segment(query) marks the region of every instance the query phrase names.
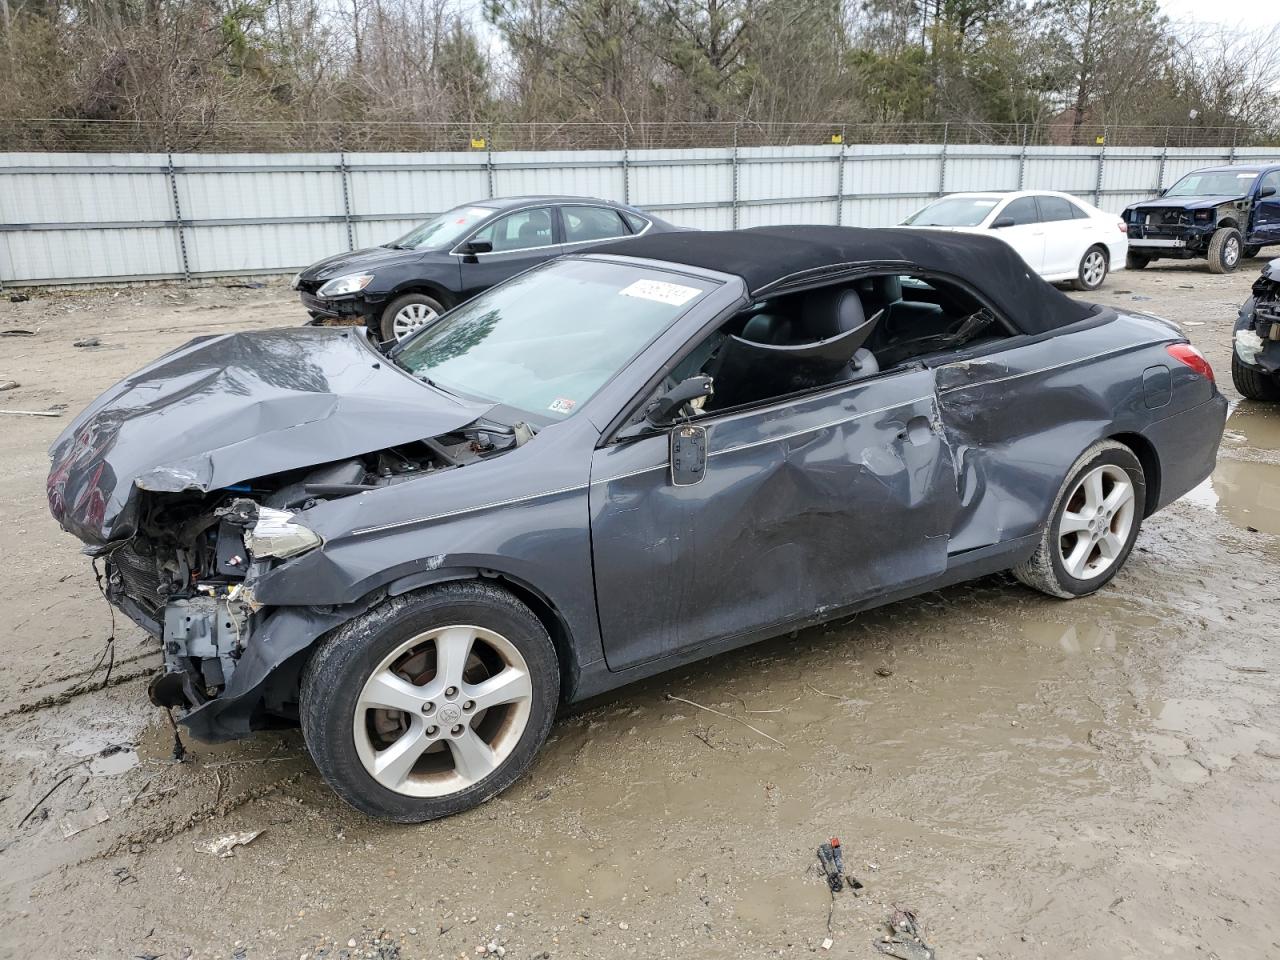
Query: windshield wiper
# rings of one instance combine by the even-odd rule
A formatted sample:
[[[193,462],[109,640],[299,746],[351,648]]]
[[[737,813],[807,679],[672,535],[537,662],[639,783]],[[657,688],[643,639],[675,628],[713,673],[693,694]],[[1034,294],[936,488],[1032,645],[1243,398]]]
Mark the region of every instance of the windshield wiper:
[[[396,250],[410,250],[415,249],[412,247],[395,243],[389,243],[382,245],[386,248]]]
[[[458,397],[458,394],[445,388],[435,381],[424,375],[414,375],[417,379],[434,389],[453,397]]]

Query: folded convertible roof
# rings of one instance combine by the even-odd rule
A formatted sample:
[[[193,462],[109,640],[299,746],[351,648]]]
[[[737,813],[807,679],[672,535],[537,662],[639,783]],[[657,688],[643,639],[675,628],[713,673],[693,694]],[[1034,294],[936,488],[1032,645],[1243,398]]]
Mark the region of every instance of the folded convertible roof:
[[[953,276],[971,285],[1027,334],[1043,333],[1084,319],[1094,311],[1093,305],[1068,297],[1035,274],[1015,250],[999,238],[982,235],[929,230],[798,225],[761,227],[734,231],[688,231],[657,233],[593,247],[589,252],[666,261],[741,276],[752,296],[762,296],[787,286],[819,280],[826,274],[866,268],[912,269]]]

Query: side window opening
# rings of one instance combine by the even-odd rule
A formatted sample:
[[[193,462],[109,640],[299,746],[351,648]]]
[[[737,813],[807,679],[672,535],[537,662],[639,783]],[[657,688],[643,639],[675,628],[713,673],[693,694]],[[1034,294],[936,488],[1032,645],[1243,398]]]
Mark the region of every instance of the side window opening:
[[[551,211],[547,208],[535,208],[518,212],[498,220],[479,231],[473,239],[492,243],[493,253],[549,246],[553,241]]]
[[[565,232],[565,243],[572,243],[607,239],[628,236],[628,231],[618,213],[611,209],[591,206],[566,206],[561,208]]]
[[[998,221],[1007,218],[1013,220],[1014,225],[1024,225],[1039,222],[1039,216],[1035,199],[1029,196],[1013,199],[997,216]]]
[[[740,311],[705,338],[672,369],[659,393],[690,377],[703,374],[713,377],[714,394],[687,412],[697,416],[765,402],[823,387],[853,382],[905,367],[930,357],[969,348],[1010,336],[1003,322],[966,289],[947,281],[904,274],[874,276],[805,292],[768,298]]]
[[[1073,209],[1074,205],[1062,198],[1046,195],[1042,195],[1037,198],[1040,211],[1041,221],[1051,222],[1074,219]]]

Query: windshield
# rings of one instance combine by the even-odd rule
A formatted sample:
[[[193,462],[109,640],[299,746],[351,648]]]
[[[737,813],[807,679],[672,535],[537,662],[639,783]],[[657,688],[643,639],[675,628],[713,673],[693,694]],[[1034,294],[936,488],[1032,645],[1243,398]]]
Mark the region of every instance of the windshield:
[[[495,210],[489,207],[470,205],[456,208],[420,225],[387,246],[401,249],[440,248],[449,247],[486,218],[494,214]]]
[[[999,202],[999,198],[947,197],[932,202],[905,220],[904,225],[927,226],[978,226]]]
[[[1190,173],[1182,178],[1166,191],[1165,196],[1182,197],[1211,196],[1242,196],[1248,193],[1258,175],[1257,171],[1206,171]]]
[[[558,421],[571,415],[679,316],[714,288],[713,283],[645,268],[586,260],[565,260],[545,264],[496,287],[447,314],[415,335],[393,356],[396,362],[413,374],[449,392],[502,404]]]

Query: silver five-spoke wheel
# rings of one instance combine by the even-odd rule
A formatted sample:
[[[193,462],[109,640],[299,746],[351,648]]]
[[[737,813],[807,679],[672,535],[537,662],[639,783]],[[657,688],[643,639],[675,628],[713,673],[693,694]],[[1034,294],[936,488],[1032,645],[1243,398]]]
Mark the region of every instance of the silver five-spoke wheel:
[[[1092,249],[1085,255],[1081,270],[1082,277],[1086,285],[1091,289],[1100,285],[1105,277],[1107,264],[1105,256],[1098,249]]]
[[[392,322],[392,330],[395,340],[399,341],[404,339],[433,320],[439,315],[437,311],[428,305],[420,302],[407,303],[395,313]]]
[[[359,694],[353,720],[356,751],[367,772],[385,788],[407,796],[438,797],[461,791],[485,778],[506,760],[523,735],[531,713],[532,687],[528,665],[516,646],[497,632],[476,626],[450,625],[419,634],[393,649],[372,672]]]
[[[1067,573],[1080,580],[1089,580],[1107,571],[1120,557],[1128,540],[1134,520],[1136,499],[1133,485],[1126,470],[1113,464],[1105,464],[1096,467],[1082,476],[1068,497],[1059,528],[1059,555]]]

